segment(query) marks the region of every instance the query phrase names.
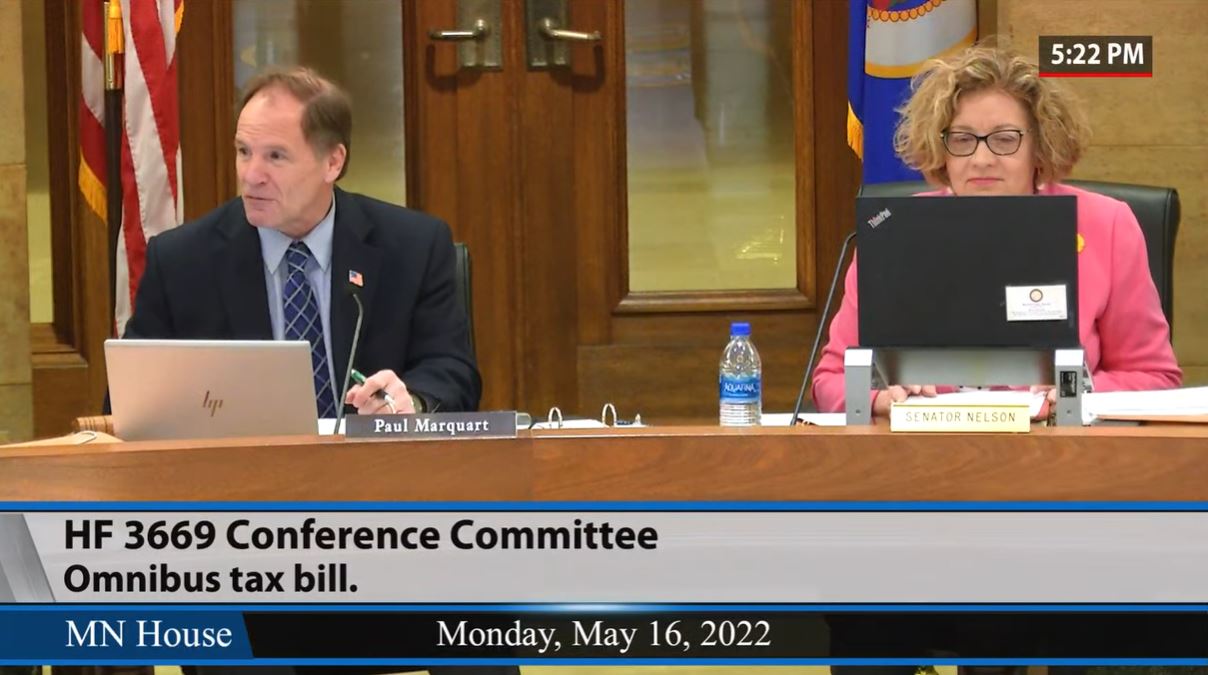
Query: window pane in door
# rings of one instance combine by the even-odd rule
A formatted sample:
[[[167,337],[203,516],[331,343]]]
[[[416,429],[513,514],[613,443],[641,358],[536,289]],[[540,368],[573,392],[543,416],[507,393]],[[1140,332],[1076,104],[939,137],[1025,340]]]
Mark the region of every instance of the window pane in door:
[[[626,58],[629,276],[631,291],[671,291],[796,288],[796,225],[793,112],[792,3],[786,0],[640,0],[625,4]]]
[[[397,0],[235,0],[233,10],[234,32],[234,71],[237,93],[262,66],[304,64],[340,84],[350,94],[353,105],[353,134],[348,173],[339,183],[342,188],[399,204],[405,203],[405,181],[402,28],[402,4]]]

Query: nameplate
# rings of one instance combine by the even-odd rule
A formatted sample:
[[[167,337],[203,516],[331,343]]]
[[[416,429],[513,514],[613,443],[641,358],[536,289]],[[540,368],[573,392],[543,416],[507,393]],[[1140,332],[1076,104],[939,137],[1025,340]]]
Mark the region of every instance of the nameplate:
[[[971,432],[1028,433],[1031,427],[1030,405],[954,405],[915,403],[893,403],[890,412],[890,432]]]
[[[405,440],[457,439],[472,438],[516,438],[516,412],[502,411],[496,412],[412,414],[398,415],[350,415],[345,418],[346,437],[360,439]]]

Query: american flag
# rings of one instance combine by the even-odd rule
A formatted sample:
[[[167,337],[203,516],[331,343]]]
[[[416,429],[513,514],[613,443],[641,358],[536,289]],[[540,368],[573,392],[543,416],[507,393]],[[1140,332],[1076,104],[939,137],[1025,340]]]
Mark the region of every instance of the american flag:
[[[350,270],[348,278],[349,283],[358,287],[363,287],[364,282],[362,274],[359,272],[354,270]]]
[[[183,17],[184,0],[120,0],[125,51],[124,66],[124,121],[121,151],[121,179],[123,191],[123,216],[116,254],[117,278],[115,322],[116,334],[121,335],[132,311],[134,296],[144,268],[147,238],[179,224],[183,217],[180,161],[176,42]],[[85,204],[104,221],[106,184],[104,152],[104,87],[103,50],[104,20],[101,0],[83,0],[82,5],[82,63],[80,123],[81,154],[79,182]]]

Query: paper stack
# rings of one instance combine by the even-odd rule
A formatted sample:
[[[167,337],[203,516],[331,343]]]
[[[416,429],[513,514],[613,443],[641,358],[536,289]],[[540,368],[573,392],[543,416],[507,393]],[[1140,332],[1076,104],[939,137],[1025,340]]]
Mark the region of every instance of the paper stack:
[[[1083,399],[1083,417],[1086,424],[1099,420],[1208,423],[1208,387],[1197,387],[1154,391],[1124,391],[1086,394]]]

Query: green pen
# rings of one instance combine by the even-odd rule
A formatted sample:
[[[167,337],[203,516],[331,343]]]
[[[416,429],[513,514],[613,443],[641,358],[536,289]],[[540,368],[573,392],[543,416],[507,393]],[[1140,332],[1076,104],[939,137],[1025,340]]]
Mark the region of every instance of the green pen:
[[[395,402],[392,396],[384,390],[380,389],[374,393],[374,397],[380,398],[390,407],[392,412],[396,410]],[[359,385],[365,385],[367,378],[356,369],[351,369],[351,376],[352,380]]]

